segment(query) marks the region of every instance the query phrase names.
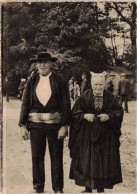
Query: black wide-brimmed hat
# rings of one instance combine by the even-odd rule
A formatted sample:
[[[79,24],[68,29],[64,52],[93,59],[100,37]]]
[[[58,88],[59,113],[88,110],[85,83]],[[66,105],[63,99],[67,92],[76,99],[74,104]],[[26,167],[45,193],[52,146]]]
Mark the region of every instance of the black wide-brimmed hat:
[[[43,61],[49,61],[53,62],[57,61],[57,58],[56,57],[52,57],[50,53],[46,52],[42,52],[38,53],[35,59],[33,59],[34,62]]]

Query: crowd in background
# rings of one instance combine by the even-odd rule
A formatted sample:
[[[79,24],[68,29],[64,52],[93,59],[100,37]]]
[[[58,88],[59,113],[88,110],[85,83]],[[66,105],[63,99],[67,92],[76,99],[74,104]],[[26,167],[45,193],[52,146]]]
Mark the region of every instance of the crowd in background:
[[[126,74],[124,73],[120,74],[121,78],[119,82],[117,88],[113,82],[114,78],[115,78],[115,74],[110,74],[108,80],[106,82],[106,90],[112,93],[118,98],[121,105],[122,105],[124,101],[125,110],[128,114],[128,97],[130,93],[130,83],[128,79],[126,78]],[[78,84],[78,82],[73,76],[69,81],[69,90],[70,94],[71,106],[73,107],[74,104],[80,95],[85,91],[91,88],[91,86],[88,80],[87,81],[87,76],[86,74],[82,74],[82,79],[81,84]]]
[[[130,94],[130,83],[128,79],[126,78],[126,74],[124,73],[120,74],[121,78],[119,82],[117,88],[115,85],[113,80],[115,79],[115,74],[109,74],[106,83],[106,89],[110,92],[114,94],[118,98],[121,105],[122,105],[124,101],[125,111],[128,112],[128,98]],[[79,82],[73,77],[69,80],[68,84],[70,96],[71,104],[72,108],[74,104],[80,95],[87,90],[91,88],[91,86],[90,82],[87,78],[87,74],[83,73],[81,77],[81,83],[77,83]],[[18,97],[21,101],[22,99],[23,93],[27,79],[23,78],[20,80],[20,84],[18,90]],[[6,77],[6,100],[8,103],[9,99],[9,93],[8,80]],[[31,74],[30,76],[32,76]]]
[[[85,91],[91,88],[91,87],[87,79],[87,75],[86,74],[82,74],[82,80],[81,85],[79,85],[77,79],[76,81],[74,77],[72,77],[69,81],[69,88],[70,96],[71,104],[73,107],[73,105],[76,101],[77,99],[80,95],[81,94]]]

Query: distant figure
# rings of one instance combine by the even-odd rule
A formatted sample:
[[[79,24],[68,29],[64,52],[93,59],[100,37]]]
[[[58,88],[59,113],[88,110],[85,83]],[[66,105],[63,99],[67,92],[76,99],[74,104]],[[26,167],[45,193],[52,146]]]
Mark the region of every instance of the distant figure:
[[[19,89],[18,87],[19,93],[19,97],[21,101],[22,99],[22,98],[25,86],[26,82],[26,79],[24,78],[22,78],[20,82]]]
[[[114,92],[114,87],[113,80],[115,76],[114,74],[110,74],[109,80],[107,84],[107,91],[108,91],[112,93]]]
[[[80,89],[81,93],[82,93],[90,88],[90,86],[87,80],[87,75],[86,74],[82,74],[82,80]]]
[[[123,73],[121,75],[121,80],[119,81],[118,88],[118,94],[120,97],[120,104],[122,105],[124,101],[124,107],[126,112],[128,113],[129,112],[128,109],[128,96],[130,92],[130,83],[128,79],[126,79],[126,75],[127,74]]]
[[[80,95],[80,88],[77,81],[74,81],[74,101],[78,100],[77,99]]]
[[[6,102],[9,102],[9,88],[10,90],[9,80],[7,76],[5,79],[5,90],[6,98]]]
[[[69,81],[69,87],[70,99],[71,101],[74,100],[74,91],[73,80],[71,78]]]

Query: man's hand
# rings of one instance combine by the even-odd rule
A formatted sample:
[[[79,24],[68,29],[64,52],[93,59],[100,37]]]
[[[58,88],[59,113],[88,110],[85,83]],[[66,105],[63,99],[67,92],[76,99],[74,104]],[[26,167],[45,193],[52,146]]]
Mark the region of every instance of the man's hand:
[[[95,115],[90,113],[88,113],[84,115],[84,119],[85,119],[90,122],[93,122],[94,118]]]
[[[104,122],[108,120],[109,118],[110,117],[106,114],[101,114],[97,116],[99,117],[101,122]]]
[[[28,131],[29,130],[27,130],[25,125],[22,125],[20,128],[20,132],[23,139],[25,140],[29,140],[30,139],[30,135]]]
[[[59,129],[58,134],[58,140],[64,139],[68,134],[68,127],[67,126],[63,126]]]

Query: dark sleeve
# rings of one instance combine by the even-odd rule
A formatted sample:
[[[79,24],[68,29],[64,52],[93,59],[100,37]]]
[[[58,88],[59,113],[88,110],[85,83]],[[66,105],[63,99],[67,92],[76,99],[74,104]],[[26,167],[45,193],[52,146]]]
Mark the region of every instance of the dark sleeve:
[[[82,97],[78,98],[78,99],[75,104],[72,111],[72,121],[71,122],[75,129],[79,127],[80,123],[83,121],[84,115],[86,112],[83,110],[82,105]]]
[[[87,128],[85,126],[85,122],[88,122],[84,119],[84,115],[86,112],[83,108],[83,103],[82,96],[80,96],[74,105],[72,110],[72,114],[70,127],[69,134],[69,139],[68,146],[70,150],[70,156],[72,159],[75,153],[76,155],[75,148],[75,139],[81,127]]]
[[[61,121],[62,125],[69,125],[70,122],[71,110],[70,96],[69,92],[68,85],[67,81],[63,78],[61,78],[59,85],[60,91],[59,91],[61,99],[62,116],[62,120]]]
[[[21,108],[20,117],[19,121],[19,125],[26,125],[27,120],[29,111],[30,99],[30,84],[31,80],[29,79],[26,84],[25,87],[23,97]]]
[[[110,127],[111,128],[113,129],[118,137],[121,135],[121,131],[120,128],[121,130],[121,125],[123,120],[123,116],[124,112],[122,107],[119,103],[117,99],[115,98],[113,102],[112,106],[108,112],[109,120],[108,120]]]

